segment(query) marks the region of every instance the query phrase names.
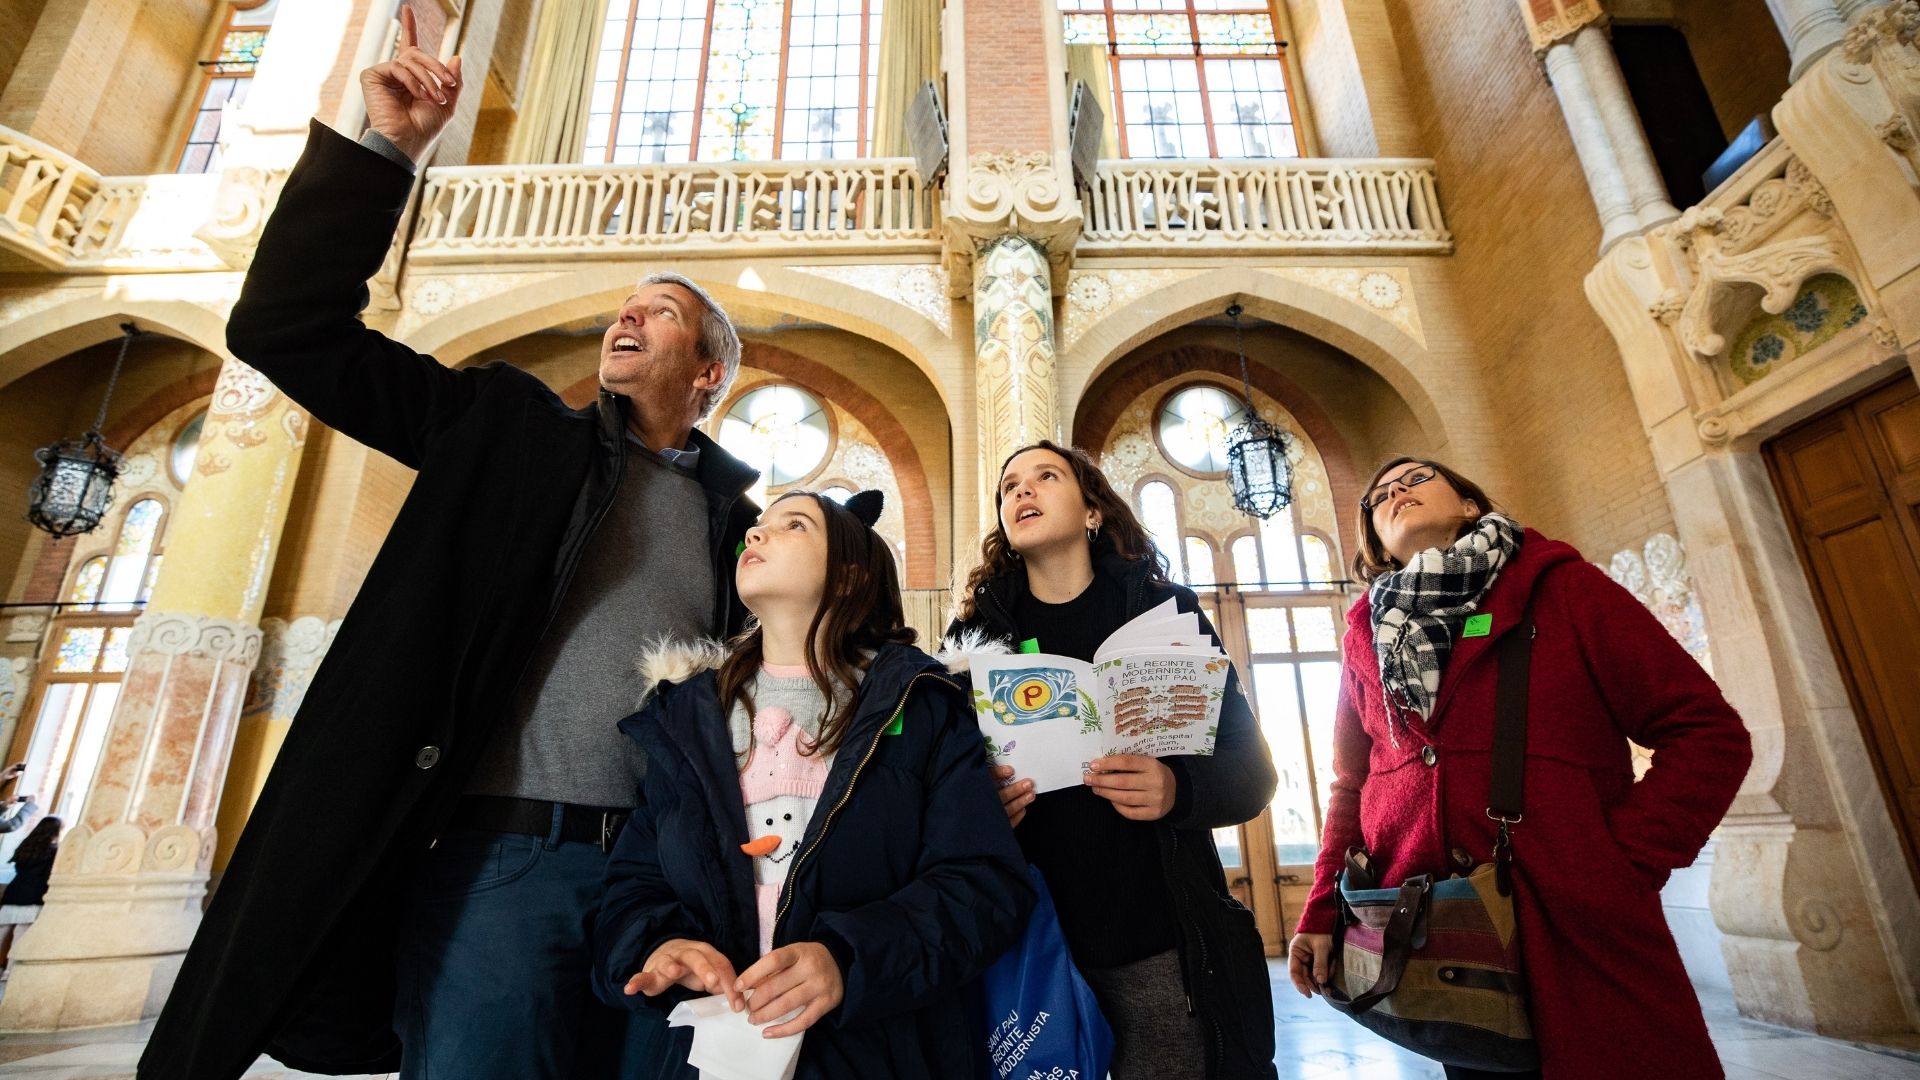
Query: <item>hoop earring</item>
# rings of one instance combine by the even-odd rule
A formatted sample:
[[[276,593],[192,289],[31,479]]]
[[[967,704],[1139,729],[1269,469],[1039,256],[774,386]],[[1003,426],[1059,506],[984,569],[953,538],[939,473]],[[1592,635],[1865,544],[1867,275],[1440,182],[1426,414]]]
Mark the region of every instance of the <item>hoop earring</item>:
[[[1086,529],[1088,543],[1092,543],[1097,541],[1100,531],[1099,525]]]

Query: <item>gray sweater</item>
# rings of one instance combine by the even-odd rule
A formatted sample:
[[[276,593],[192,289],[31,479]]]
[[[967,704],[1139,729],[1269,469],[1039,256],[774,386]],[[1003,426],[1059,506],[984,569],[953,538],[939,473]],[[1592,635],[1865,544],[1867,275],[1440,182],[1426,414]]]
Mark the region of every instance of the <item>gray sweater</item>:
[[[689,463],[671,464],[629,439],[623,478],[610,509],[589,543],[553,623],[538,646],[508,718],[495,733],[467,787],[469,792],[627,809],[637,803],[637,788],[644,774],[644,757],[633,741],[617,730],[617,722],[636,708],[643,689],[634,661],[647,642],[663,635],[686,641],[711,636],[712,570],[705,495]]]

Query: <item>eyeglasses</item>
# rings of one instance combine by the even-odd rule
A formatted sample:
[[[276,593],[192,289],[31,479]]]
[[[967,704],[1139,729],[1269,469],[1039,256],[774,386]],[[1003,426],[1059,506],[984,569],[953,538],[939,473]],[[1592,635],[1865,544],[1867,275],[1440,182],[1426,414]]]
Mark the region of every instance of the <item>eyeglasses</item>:
[[[1438,472],[1431,467],[1422,467],[1409,470],[1386,482],[1373,487],[1359,502],[1363,511],[1369,511],[1383,502],[1388,498],[1390,489],[1397,485],[1404,489],[1410,489],[1434,479]]]

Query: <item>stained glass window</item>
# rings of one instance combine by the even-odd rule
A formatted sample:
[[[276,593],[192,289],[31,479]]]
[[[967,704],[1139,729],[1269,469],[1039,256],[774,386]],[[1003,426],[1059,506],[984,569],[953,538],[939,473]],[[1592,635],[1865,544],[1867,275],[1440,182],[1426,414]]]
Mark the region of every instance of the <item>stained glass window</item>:
[[[54,671],[62,673],[92,672],[100,655],[105,633],[104,627],[70,627],[63,634],[57,646],[57,659]]]
[[[1163,481],[1147,482],[1140,488],[1137,501],[1142,524],[1146,527],[1155,545],[1168,562],[1170,576],[1184,584],[1187,578],[1183,568],[1183,554],[1179,540],[1179,523],[1173,487]]]
[[[1251,6],[1247,0],[1059,0],[1066,44],[1106,46],[1113,68],[1114,100],[1108,114],[1117,117],[1120,153],[1131,158],[1270,158],[1299,156],[1284,56],[1272,8]]]
[[[810,394],[794,386],[774,385],[753,388],[728,409],[719,427],[718,441],[730,452],[762,474],[753,491],[754,501],[764,506],[766,490],[796,483],[812,473],[830,453],[832,438],[824,406]]]
[[[66,600],[71,603],[88,604],[98,601],[105,578],[108,560],[103,555],[87,560],[75,575]]]
[[[1216,387],[1202,385],[1181,390],[1166,401],[1158,419],[1158,432],[1163,449],[1171,459],[1187,469],[1203,473],[1222,473],[1228,468],[1227,443],[1231,430],[1245,420],[1245,406],[1235,397]]]
[[[230,104],[236,109],[243,105],[256,67],[263,52],[277,0],[241,8],[237,5],[226,5],[226,24],[214,43],[213,55],[199,64],[204,74],[197,105],[190,119],[175,171],[183,173],[217,172],[220,168],[220,133],[226,107]]]
[[[870,144],[882,0],[613,0],[604,28],[590,110],[585,161],[610,163],[849,158],[862,156]]]
[[[170,454],[170,464],[175,482],[182,486],[186,484],[197,459],[197,451],[207,412],[202,411],[186,424],[175,438]]]
[[[1199,537],[1190,536],[1185,539],[1186,564],[1188,569],[1188,584],[1196,588],[1217,584],[1217,579],[1214,570],[1213,549],[1207,541]]]

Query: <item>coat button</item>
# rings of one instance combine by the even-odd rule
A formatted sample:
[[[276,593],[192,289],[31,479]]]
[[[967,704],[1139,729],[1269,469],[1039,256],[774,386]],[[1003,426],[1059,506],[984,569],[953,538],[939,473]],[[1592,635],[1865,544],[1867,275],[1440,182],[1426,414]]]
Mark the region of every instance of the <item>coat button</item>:
[[[429,745],[421,748],[415,755],[414,764],[419,768],[424,770],[433,768],[441,758],[441,750],[436,746]]]
[[[1437,751],[1430,745],[1422,747],[1421,758],[1424,764],[1428,766],[1434,766],[1437,762]]]

